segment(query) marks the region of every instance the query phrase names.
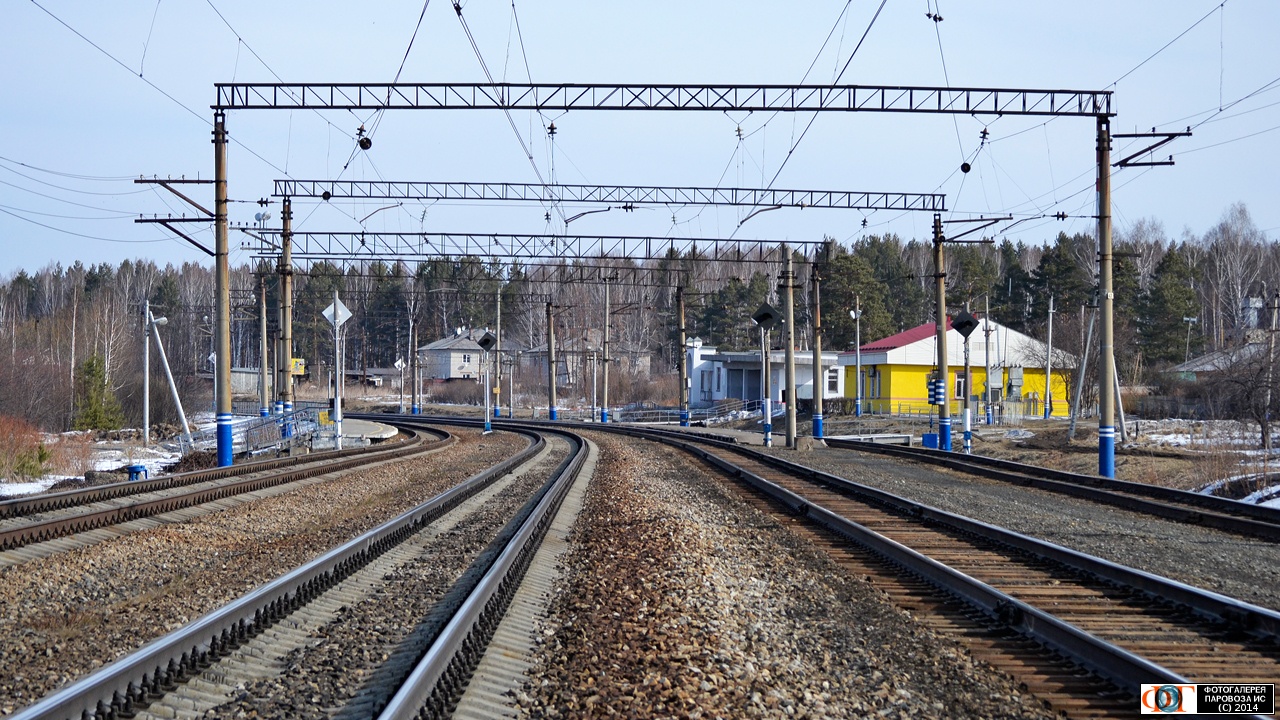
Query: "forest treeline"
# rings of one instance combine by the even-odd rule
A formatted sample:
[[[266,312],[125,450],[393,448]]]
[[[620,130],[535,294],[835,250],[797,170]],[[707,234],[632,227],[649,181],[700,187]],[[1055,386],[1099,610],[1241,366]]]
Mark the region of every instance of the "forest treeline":
[[[197,377],[211,370],[213,269],[196,263],[160,267],[148,260],[126,260],[116,265],[53,264],[38,270],[16,272],[0,283],[0,353],[0,415],[17,416],[49,431],[107,423],[137,424],[141,419],[143,303],[169,321],[159,330],[182,393],[193,403],[209,396],[208,382]],[[336,290],[353,313],[347,332],[347,369],[386,368],[409,355],[411,317],[421,346],[461,327],[495,327],[501,294],[503,341],[507,351],[545,345],[545,302],[552,301],[559,342],[598,337],[604,322],[604,285],[540,282],[528,267],[475,258],[420,262],[317,263],[295,270],[294,351],[316,372],[328,367],[333,354],[332,331],[321,314]],[[1115,350],[1123,384],[1156,384],[1162,370],[1195,354],[1240,342],[1241,330],[1261,312],[1246,301],[1280,291],[1280,245],[1267,241],[1243,205],[1234,205],[1203,235],[1185,231],[1173,239],[1156,219],[1140,220],[1115,238]],[[947,246],[946,279],[949,309],[968,305],[979,314],[988,306],[994,320],[1041,339],[1046,333],[1050,297],[1055,298],[1054,345],[1065,354],[1080,354],[1097,283],[1097,242],[1092,233],[1060,234],[1039,245],[1001,241]],[[670,284],[651,288],[620,282],[609,284],[614,353],[649,353],[654,373],[675,371],[677,336],[675,284],[685,285],[687,334],[728,350],[758,348],[759,332],[749,316],[764,301],[778,305],[780,262],[753,263],[674,256],[631,264],[661,270],[648,276],[670,278]],[[934,319],[932,241],[869,234],[848,244],[837,244],[820,271],[824,350],[847,350],[854,344],[855,328],[848,311],[860,301],[864,344]],[[260,297],[265,296],[270,334],[277,333],[278,272],[266,262],[232,269],[233,367],[258,367]],[[797,273],[796,314],[800,347],[809,346],[811,259],[794,247]],[[152,374],[153,396],[167,397],[158,364]],[[154,420],[173,421],[167,402],[155,402]]]

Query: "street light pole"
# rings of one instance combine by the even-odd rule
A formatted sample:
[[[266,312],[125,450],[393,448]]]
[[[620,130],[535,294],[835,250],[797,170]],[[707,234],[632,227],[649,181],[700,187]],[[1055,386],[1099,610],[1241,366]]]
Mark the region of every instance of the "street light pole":
[[[863,382],[862,375],[860,328],[861,320],[860,295],[855,295],[855,309],[849,313],[855,321],[855,358],[856,362],[855,373],[855,417],[862,417]]]
[[[1192,326],[1198,322],[1198,317],[1190,317],[1184,316],[1183,320],[1187,325],[1186,345],[1184,353],[1184,363],[1189,362],[1189,348]]]

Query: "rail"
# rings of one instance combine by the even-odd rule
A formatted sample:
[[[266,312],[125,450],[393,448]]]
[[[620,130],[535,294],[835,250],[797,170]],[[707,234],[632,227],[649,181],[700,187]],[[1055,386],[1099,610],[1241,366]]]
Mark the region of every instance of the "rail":
[[[80,719],[90,717],[101,720],[130,717],[165,690],[201,671],[204,667],[235,649],[242,642],[261,633],[296,608],[312,599],[444,514],[544,448],[545,440],[526,430],[532,441],[526,449],[392,520],[349,541],[331,551],[105,667],[11,716],[10,720]]]

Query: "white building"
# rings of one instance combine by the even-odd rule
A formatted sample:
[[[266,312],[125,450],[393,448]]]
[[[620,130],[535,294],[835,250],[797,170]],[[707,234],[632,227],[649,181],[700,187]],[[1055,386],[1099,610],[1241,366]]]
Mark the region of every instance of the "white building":
[[[435,341],[418,349],[421,375],[423,379],[444,381],[461,379],[476,380],[480,378],[483,350],[477,342],[487,330],[459,328],[453,335]]]
[[[760,351],[734,351],[719,352],[716,347],[703,345],[700,337],[689,340],[686,350],[686,363],[690,385],[690,403],[692,407],[707,407],[728,399],[757,400],[762,399],[761,382],[762,372]],[[822,394],[823,399],[842,397],[844,390],[844,376],[838,363],[839,355],[834,352],[822,352],[824,383]],[[799,399],[808,400],[813,398],[813,351],[796,351],[795,358],[796,394]],[[776,401],[785,401],[785,350],[770,350],[770,397]]]

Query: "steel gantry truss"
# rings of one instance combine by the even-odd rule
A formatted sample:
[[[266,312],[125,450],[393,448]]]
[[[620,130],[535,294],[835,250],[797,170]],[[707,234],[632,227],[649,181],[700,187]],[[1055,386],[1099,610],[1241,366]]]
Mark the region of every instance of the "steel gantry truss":
[[[739,111],[784,112],[841,111],[1097,117],[1112,115],[1110,91],[838,85],[722,85],[447,83],[399,84],[218,83],[215,110],[300,109],[376,110],[381,109],[487,109],[557,111],[586,110]]]
[[[215,232],[215,273],[217,289],[218,464],[231,464],[230,325],[228,258],[230,251],[227,205],[227,111],[260,109],[373,110],[400,109],[434,110],[479,109],[568,111],[572,110],[741,111],[786,112],[874,112],[1094,118],[1098,128],[1098,218],[1103,376],[1100,385],[1099,438],[1100,474],[1114,477],[1114,359],[1110,354],[1113,291],[1111,287],[1112,252],[1110,214],[1110,119],[1114,115],[1110,91],[835,85],[545,84],[444,83],[414,84],[350,83],[346,84],[222,83],[215,85],[214,124]],[[282,246],[282,266],[288,268],[289,243]],[[682,387],[682,408],[687,400]]]
[[[775,262],[780,241],[715,239],[682,237],[558,235],[536,234],[375,232],[294,232],[290,233],[293,259],[359,259],[370,260],[382,258],[417,259],[478,257],[515,260],[599,260],[603,261],[681,259],[717,260],[741,262]],[[284,234],[279,230],[260,230],[254,258],[276,258],[280,251],[280,244],[270,239]],[[799,246],[820,244],[790,241]]]
[[[613,186],[476,182],[432,182],[305,180],[283,179],[274,182],[274,197],[337,199],[504,201],[566,202],[615,204],[624,207],[639,204],[749,206],[945,212],[945,194],[777,189],[660,186]]]

